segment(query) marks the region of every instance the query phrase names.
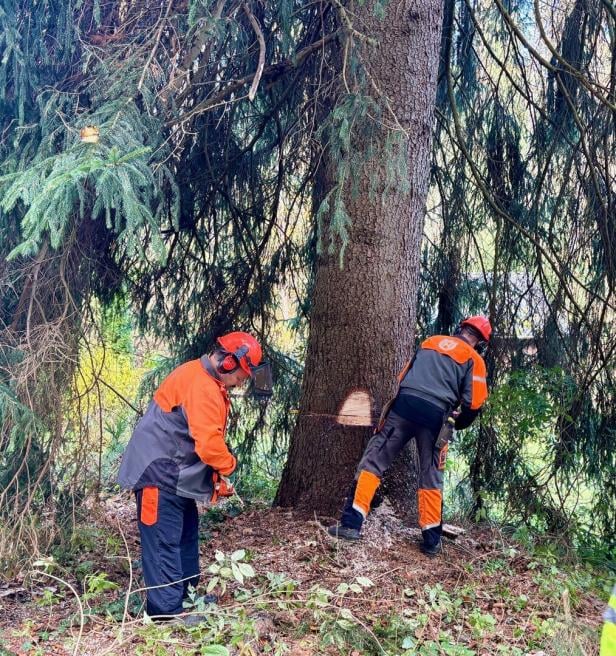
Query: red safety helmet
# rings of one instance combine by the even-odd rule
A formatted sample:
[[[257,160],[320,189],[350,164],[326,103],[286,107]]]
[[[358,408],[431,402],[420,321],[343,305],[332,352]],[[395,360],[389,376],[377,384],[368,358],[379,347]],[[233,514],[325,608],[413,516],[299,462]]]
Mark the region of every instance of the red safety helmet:
[[[249,334],[244,332],[232,332],[222,336],[217,339],[217,343],[228,353],[236,359],[243,371],[252,376],[252,369],[256,367],[260,364],[262,357],[262,348],[255,338]]]
[[[461,321],[460,327],[469,326],[476,330],[481,335],[485,341],[489,341],[492,332],[492,328],[489,319],[483,316],[479,315],[469,317]]]

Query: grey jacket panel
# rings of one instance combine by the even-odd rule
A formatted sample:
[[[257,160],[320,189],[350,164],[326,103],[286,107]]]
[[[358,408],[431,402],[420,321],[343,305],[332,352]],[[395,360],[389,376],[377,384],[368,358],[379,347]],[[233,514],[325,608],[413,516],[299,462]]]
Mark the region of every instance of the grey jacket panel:
[[[193,498],[199,501],[211,501],[213,490],[212,476],[214,469],[202,462],[197,456],[196,461],[192,464],[182,468],[179,473],[177,484],[176,494],[182,497]]]
[[[118,477],[118,482],[122,488],[136,490],[149,486],[156,486],[179,496],[205,501],[211,498],[213,490],[212,475],[213,469],[201,461],[194,448],[194,443],[187,430],[187,423],[182,408],[178,407],[169,412],[164,412],[153,399],[137,425],[123,455]]]
[[[431,402],[446,410],[450,410],[461,402],[465,405],[471,405],[471,393],[473,361],[471,360],[463,364],[457,363],[453,358],[432,349],[420,349],[416,355],[412,366],[403,379],[400,386],[402,392],[412,394]]]

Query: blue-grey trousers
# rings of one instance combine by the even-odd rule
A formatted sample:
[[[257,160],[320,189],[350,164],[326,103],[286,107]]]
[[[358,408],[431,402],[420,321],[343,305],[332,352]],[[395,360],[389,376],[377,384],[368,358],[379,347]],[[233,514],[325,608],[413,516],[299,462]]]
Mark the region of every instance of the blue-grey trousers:
[[[137,515],[141,541],[143,575],[147,588],[147,615],[154,617],[180,614],[183,610],[182,601],[186,597],[189,585],[196,587],[199,581],[198,514],[195,500],[181,497],[157,488],[157,494],[151,495],[152,488],[135,491],[137,506]],[[142,503],[145,491],[147,512],[142,514]]]
[[[442,504],[443,474],[447,449],[438,449],[435,445],[438,432],[420,424],[409,420],[390,411],[381,429],[370,440],[359,463],[355,480],[347,498],[341,519],[341,525],[360,529],[369,510],[371,501],[383,475],[410,439],[415,438],[418,450],[420,466],[418,486],[418,508],[419,522],[425,544],[432,546],[440,541],[442,530]]]

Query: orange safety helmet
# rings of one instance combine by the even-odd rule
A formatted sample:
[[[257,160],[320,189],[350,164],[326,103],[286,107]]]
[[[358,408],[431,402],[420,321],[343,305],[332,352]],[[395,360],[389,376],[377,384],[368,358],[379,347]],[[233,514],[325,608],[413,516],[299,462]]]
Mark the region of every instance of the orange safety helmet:
[[[222,336],[217,339],[217,343],[221,346],[223,350],[236,359],[243,371],[252,376],[253,372],[252,370],[260,364],[262,357],[262,348],[255,338],[250,334],[243,332],[232,332]]]
[[[469,326],[476,330],[481,335],[485,341],[489,341],[492,332],[492,328],[488,318],[480,315],[468,317],[460,322],[460,327]]]

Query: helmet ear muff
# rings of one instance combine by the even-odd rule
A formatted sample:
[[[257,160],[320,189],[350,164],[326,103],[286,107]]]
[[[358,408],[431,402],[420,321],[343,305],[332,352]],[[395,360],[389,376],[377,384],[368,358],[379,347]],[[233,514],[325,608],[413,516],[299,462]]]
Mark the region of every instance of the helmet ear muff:
[[[252,367],[250,360],[248,356],[249,350],[246,345],[242,345],[233,352],[222,351],[222,359],[217,366],[217,372],[220,374],[227,374],[234,373],[240,366],[245,371],[242,359],[247,363],[247,366]]]
[[[240,367],[246,374],[251,375],[253,369],[261,362],[263,355],[262,348],[256,339],[248,333],[240,331],[235,331],[221,336],[216,340],[224,357],[228,355],[234,355]]]
[[[478,330],[474,326],[466,324],[460,323],[456,328],[454,332],[456,336],[460,335],[464,330],[473,335],[477,340],[477,342],[474,347],[475,351],[482,355],[486,352],[488,346],[488,342]]]
[[[227,354],[222,360],[218,366],[218,372],[221,374],[228,374],[234,372],[239,366],[239,362],[233,354]]]

